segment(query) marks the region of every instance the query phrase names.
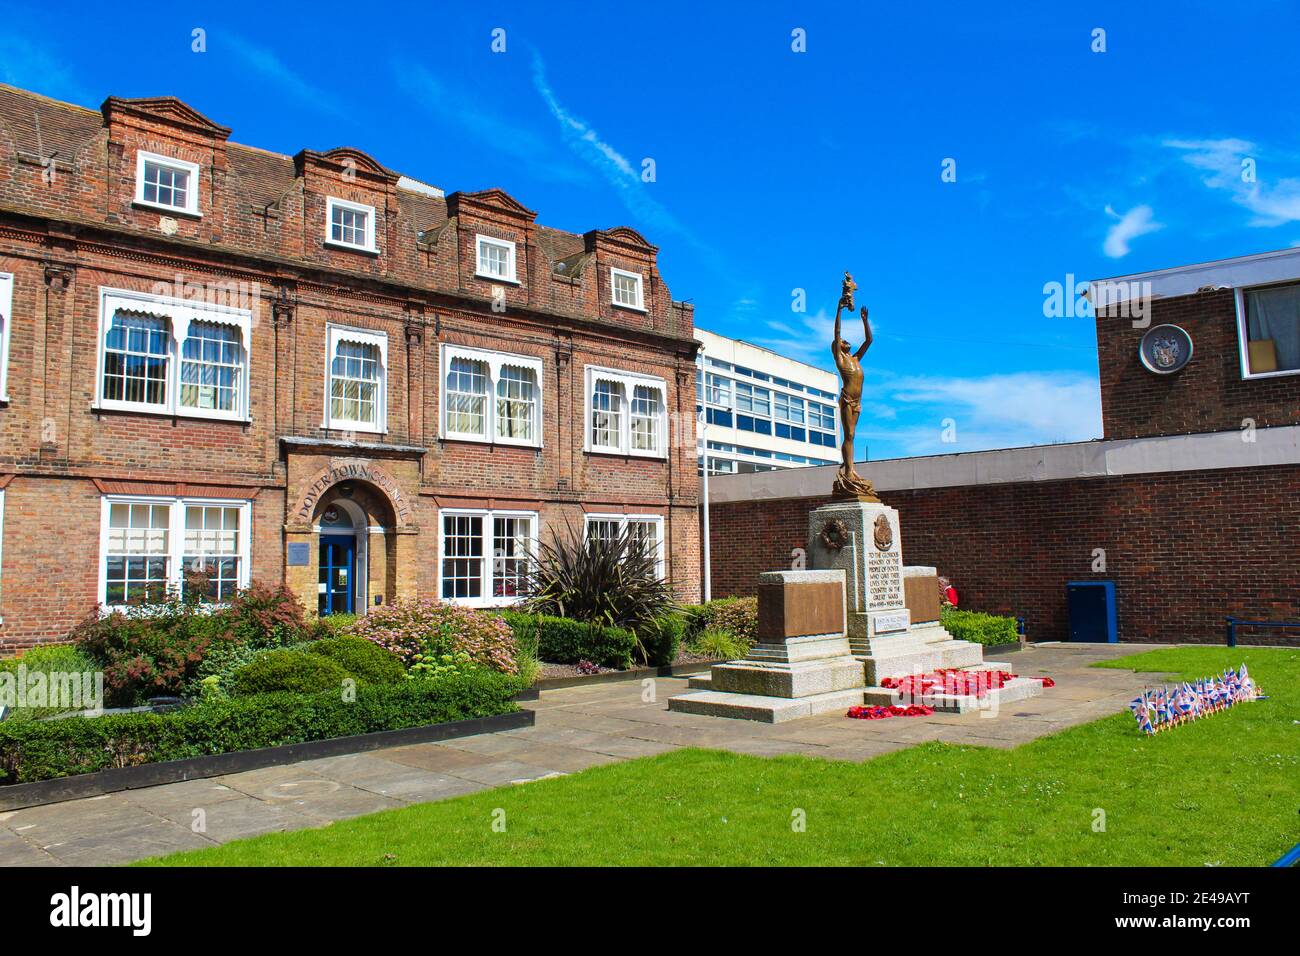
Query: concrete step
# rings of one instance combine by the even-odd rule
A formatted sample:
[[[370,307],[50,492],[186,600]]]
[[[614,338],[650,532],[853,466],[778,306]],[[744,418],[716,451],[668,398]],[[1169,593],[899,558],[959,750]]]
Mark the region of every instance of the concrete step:
[[[770,723],[778,723],[833,711],[847,711],[849,707],[861,705],[863,701],[862,688],[857,688],[791,699],[756,695],[703,691],[668,698],[669,711],[751,720]]]

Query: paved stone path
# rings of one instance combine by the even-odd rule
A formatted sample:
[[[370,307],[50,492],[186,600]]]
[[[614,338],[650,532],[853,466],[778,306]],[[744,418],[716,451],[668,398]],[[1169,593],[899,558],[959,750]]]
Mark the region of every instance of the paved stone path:
[[[802,754],[857,761],[931,740],[1006,748],[1119,711],[1149,679],[1128,671],[1088,668],[1090,663],[1143,651],[1144,645],[1033,645],[1005,659],[1022,676],[1052,676],[1058,684],[1042,696],[1010,705],[999,712],[860,722],[833,713],[775,725],[666,711],[666,699],[686,689],[685,679],[657,679],[652,703],[643,701],[644,686],[635,681],[589,685],[542,692],[540,701],[527,704],[536,711],[536,726],[430,744],[409,745],[0,813],[0,865],[107,865],[183,849],[209,846],[266,832],[297,829],[413,803],[427,802],[690,746],[724,749],[754,755]]]

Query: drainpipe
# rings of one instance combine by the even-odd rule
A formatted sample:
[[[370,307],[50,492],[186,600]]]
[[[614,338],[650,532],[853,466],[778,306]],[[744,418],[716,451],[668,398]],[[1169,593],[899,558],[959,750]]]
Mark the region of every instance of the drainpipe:
[[[702,477],[701,481],[702,497],[702,528],[703,602],[711,601],[710,513],[709,508],[709,461],[707,435],[708,424],[706,410],[702,402],[699,414],[702,450]],[[701,372],[703,373],[702,357],[704,348],[702,344],[698,352],[701,356]]]

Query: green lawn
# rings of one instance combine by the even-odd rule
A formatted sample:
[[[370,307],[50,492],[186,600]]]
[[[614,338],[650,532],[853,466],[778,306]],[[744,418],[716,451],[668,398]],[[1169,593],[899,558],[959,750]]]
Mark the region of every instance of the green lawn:
[[[1154,651],[1101,665],[1200,677],[1245,662],[1270,699],[1247,704],[1149,739],[1139,735],[1128,712],[1047,737],[1012,751],[928,743],[858,764],[799,757],[759,758],[705,750],[685,750],[450,800],[370,815],[318,829],[270,835],[144,862],[171,865],[837,865],[1258,865],[1270,863],[1300,839],[1300,650],[1185,648]],[[1105,832],[1093,832],[1095,809],[1105,811]],[[505,832],[493,832],[494,810],[504,810]],[[791,827],[796,809],[806,816],[804,833]]]

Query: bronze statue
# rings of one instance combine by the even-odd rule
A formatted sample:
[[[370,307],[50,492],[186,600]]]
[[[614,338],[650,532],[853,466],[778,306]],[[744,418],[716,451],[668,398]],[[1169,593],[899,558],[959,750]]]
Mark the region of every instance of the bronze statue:
[[[831,495],[836,499],[851,499],[872,502],[880,502],[871,483],[856,473],[854,462],[854,445],[856,426],[860,414],[863,379],[861,360],[872,343],[873,337],[866,306],[861,309],[865,340],[856,351],[851,351],[849,343],[841,337],[840,312],[845,309],[853,310],[856,284],[846,270],[835,317],[834,332],[831,351],[842,381],[839,399],[842,426],[841,461]]]

